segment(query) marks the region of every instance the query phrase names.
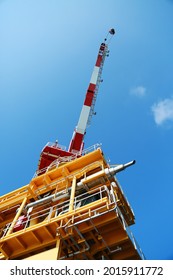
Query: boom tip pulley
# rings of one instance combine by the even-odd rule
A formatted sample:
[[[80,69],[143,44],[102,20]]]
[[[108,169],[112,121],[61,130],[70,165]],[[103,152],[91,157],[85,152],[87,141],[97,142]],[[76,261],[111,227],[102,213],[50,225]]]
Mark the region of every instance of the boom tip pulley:
[[[113,28],[112,27],[109,31],[110,34],[113,35],[115,34],[115,29]]]
[[[106,42],[107,40],[109,45],[111,38],[112,40],[112,36],[115,34],[115,30],[116,29],[112,28],[108,31],[107,35],[104,40]]]

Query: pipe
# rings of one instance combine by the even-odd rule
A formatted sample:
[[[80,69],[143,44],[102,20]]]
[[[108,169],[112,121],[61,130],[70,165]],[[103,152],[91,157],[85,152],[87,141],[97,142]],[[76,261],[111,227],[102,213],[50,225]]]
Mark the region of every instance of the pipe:
[[[65,198],[69,198],[69,194],[67,193],[64,194],[59,196],[58,196],[52,199],[53,202],[55,202],[61,199]]]
[[[38,205],[42,204],[46,202],[48,202],[52,200],[54,202],[63,198],[69,197],[69,194],[68,193],[64,193],[64,191],[63,191],[59,192],[56,194],[51,195],[47,197],[40,199],[36,201],[32,202],[27,205],[26,205],[25,209],[27,209],[31,207],[34,207]],[[62,196],[61,194],[62,193]]]
[[[95,180],[106,175],[106,176],[111,177],[115,175],[117,173],[121,171],[134,164],[135,164],[136,161],[134,160],[132,161],[131,161],[125,164],[121,164],[114,167],[108,168],[106,168],[91,175],[83,179],[79,182],[77,183],[77,187],[82,187],[86,186],[86,185],[94,180]]]
[[[136,161],[134,160],[125,164],[121,164],[114,167],[108,168],[106,168],[91,175],[83,179],[81,179],[81,181],[76,184],[76,187],[79,188],[85,187],[86,185],[94,180],[95,180],[106,175],[106,176],[111,177],[115,175],[117,173],[121,171],[134,164],[135,164]],[[64,191],[61,191],[56,194],[51,195],[47,197],[40,199],[34,202],[32,202],[27,205],[26,205],[25,209],[27,209],[31,207],[35,207],[36,206],[52,200],[54,202],[59,200],[63,198],[69,198],[69,193],[64,193]],[[68,191],[72,190],[72,187],[71,187],[67,189],[69,190]]]
[[[121,164],[111,168],[106,168],[105,170],[105,174],[108,175],[112,176],[121,171],[134,164],[135,164],[136,161],[134,160],[132,161],[131,161],[125,164]]]

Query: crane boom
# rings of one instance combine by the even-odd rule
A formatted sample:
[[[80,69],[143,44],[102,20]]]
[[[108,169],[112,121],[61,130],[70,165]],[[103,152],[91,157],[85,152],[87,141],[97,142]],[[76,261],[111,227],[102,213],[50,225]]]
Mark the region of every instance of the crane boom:
[[[73,134],[72,139],[69,146],[69,150],[67,151],[74,153],[81,153],[83,149],[84,145],[84,137],[86,133],[86,129],[88,124],[90,124],[91,120],[92,117],[94,113],[94,109],[98,91],[101,80],[102,81],[101,77],[105,58],[108,54],[108,44],[105,43],[107,39],[108,38],[106,38],[104,43],[101,43],[96,61],[91,77],[91,78],[86,94],[78,122],[78,123]],[[115,29],[111,29],[108,34],[114,35],[115,33]]]
[[[103,68],[105,58],[108,54],[108,44],[107,40],[109,35],[109,40],[110,42],[111,36],[115,34],[115,29],[110,29],[103,43],[101,43],[94,68],[92,74],[91,78],[86,94],[84,102],[77,125],[73,133],[71,141],[68,150],[66,150],[59,145],[57,141],[54,143],[47,143],[43,149],[40,155],[40,159],[39,160],[37,173],[40,174],[44,173],[47,169],[55,160],[61,161],[75,157],[81,156],[83,150],[84,144],[84,138],[86,131],[87,126],[91,121],[91,119],[94,113],[94,108],[96,100],[99,87],[101,81],[101,76]]]

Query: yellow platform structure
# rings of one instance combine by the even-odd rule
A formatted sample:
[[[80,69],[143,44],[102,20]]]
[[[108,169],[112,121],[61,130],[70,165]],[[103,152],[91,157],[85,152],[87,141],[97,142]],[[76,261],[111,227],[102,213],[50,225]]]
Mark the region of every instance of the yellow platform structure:
[[[43,174],[35,176],[28,185],[11,192],[0,197],[0,260],[24,259],[55,260],[94,260],[101,259],[126,260],[143,259],[144,256],[135,239],[129,227],[134,224],[135,220],[133,212],[115,176],[108,172],[110,167],[105,158],[101,149],[98,148],[80,157],[59,163],[55,161],[55,163]]]

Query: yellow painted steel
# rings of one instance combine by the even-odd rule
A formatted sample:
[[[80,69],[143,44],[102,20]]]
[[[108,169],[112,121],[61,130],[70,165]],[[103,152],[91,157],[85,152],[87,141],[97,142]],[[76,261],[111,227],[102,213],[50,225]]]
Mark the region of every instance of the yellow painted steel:
[[[8,230],[6,234],[6,237],[12,232],[15,225],[19,217],[20,217],[25,205],[27,201],[27,197],[26,196],[23,200],[23,201],[14,218],[11,224],[9,229]]]
[[[69,212],[73,210],[74,208],[74,202],[76,187],[76,177],[74,176],[72,183],[71,195],[70,199],[69,208]]]
[[[102,151],[99,149],[59,166],[43,174],[32,179],[28,185],[5,195],[0,198],[0,259],[103,259],[142,259],[141,255],[137,247],[133,236],[129,230],[129,225],[134,224],[134,214],[121,189],[120,185],[115,177],[109,177],[102,171],[109,166],[105,159]],[[26,220],[23,224],[23,229],[14,232],[13,229],[22,212],[26,215]],[[79,187],[79,182],[84,182],[83,187]]]

